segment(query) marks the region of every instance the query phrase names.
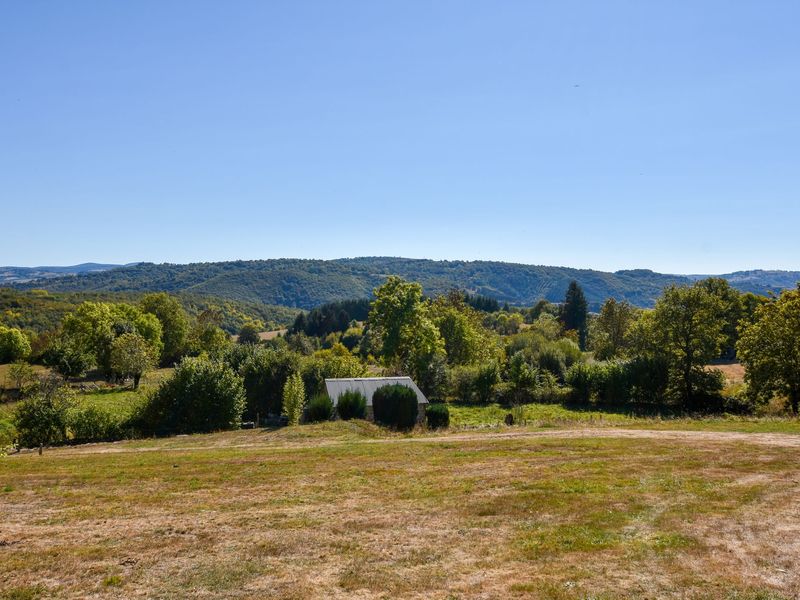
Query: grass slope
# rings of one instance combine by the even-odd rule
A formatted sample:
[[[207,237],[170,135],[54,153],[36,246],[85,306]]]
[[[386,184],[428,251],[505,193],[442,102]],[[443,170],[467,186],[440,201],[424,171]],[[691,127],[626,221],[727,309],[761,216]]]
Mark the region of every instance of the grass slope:
[[[369,424],[334,423],[269,432],[253,431],[60,449],[5,458],[0,473],[0,523],[0,585],[6,598],[53,595],[58,597],[329,598],[375,597],[460,598],[494,597],[571,598],[794,598],[800,586],[796,569],[800,548],[793,540],[800,523],[796,469],[800,451],[798,438],[751,438],[753,443],[716,434],[699,439],[628,431],[637,437],[593,437],[590,432],[538,433],[519,430],[514,438],[495,433],[448,434],[422,437],[384,436]]]

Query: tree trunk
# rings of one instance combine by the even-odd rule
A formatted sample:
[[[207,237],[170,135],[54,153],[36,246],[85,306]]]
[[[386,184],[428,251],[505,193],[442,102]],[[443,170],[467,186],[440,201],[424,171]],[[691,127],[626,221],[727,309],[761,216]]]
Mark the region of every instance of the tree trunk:
[[[133,379],[133,389],[137,391],[140,382],[141,374],[134,374]]]
[[[790,394],[790,401],[793,414],[796,416],[798,415],[798,410],[800,407],[800,389],[794,389]]]

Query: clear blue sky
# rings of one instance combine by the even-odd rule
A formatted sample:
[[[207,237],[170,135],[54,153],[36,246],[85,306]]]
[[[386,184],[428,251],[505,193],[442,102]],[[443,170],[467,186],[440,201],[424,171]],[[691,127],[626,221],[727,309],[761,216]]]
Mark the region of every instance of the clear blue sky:
[[[371,255],[498,260],[607,269],[642,267],[668,272],[715,273],[754,267],[800,269],[800,1],[508,1],[218,2],[147,0],[136,2],[23,0],[0,5],[0,264],[24,265],[146,261],[179,262],[280,257],[338,257]]]

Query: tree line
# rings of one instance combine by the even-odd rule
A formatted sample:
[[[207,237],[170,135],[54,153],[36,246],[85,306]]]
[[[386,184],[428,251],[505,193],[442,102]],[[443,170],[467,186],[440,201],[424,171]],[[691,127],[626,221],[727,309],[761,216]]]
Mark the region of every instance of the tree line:
[[[39,353],[40,360],[65,378],[76,377],[93,368],[110,380],[129,381],[135,389],[143,373],[159,364],[179,366],[157,390],[149,392],[133,419],[114,430],[138,434],[202,431],[233,427],[244,421],[265,420],[287,412],[284,399],[287,383],[293,381],[295,405],[306,409],[314,398],[323,394],[325,377],[362,377],[369,373],[410,375],[431,400],[484,403],[585,402],[697,412],[729,411],[750,412],[778,398],[796,414],[800,396],[800,288],[771,297],[742,294],[721,279],[708,279],[689,285],[668,287],[652,309],[639,309],[623,301],[608,299],[597,314],[589,313],[582,288],[574,281],[567,287],[563,303],[540,302],[529,308],[504,307],[486,313],[458,289],[433,298],[424,296],[421,285],[392,276],[374,290],[373,300],[334,303],[297,320],[287,335],[263,342],[255,334],[260,324],[249,323],[234,344],[212,309],[190,319],[177,299],[165,293],[148,294],[137,303],[86,302],[67,315]],[[708,366],[713,360],[737,357],[745,367],[745,388],[727,391],[721,374]],[[23,358],[32,351],[23,334],[4,326],[0,330],[0,357],[5,361]],[[44,385],[45,392],[31,391],[31,398],[61,395]],[[483,300],[477,305],[496,308]]]

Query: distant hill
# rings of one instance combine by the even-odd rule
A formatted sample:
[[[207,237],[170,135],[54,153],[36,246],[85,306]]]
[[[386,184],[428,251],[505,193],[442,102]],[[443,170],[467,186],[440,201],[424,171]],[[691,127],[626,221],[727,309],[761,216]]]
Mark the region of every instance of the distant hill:
[[[9,326],[41,332],[53,329],[60,323],[65,314],[73,311],[83,301],[100,301],[138,303],[144,293],[138,292],[75,292],[51,293],[40,289],[34,290],[23,290],[0,287],[0,323]],[[300,311],[294,308],[267,305],[259,302],[250,302],[181,292],[177,292],[177,296],[187,313],[196,316],[206,309],[214,309],[220,312],[222,328],[231,333],[236,333],[247,320],[260,320],[269,329],[284,327],[292,323]]]
[[[168,291],[308,309],[329,301],[366,297],[390,275],[395,274],[421,283],[428,294],[438,294],[457,288],[484,295],[515,305],[531,305],[542,298],[552,301],[561,301],[569,282],[575,278],[583,288],[591,307],[596,309],[608,296],[626,300],[638,306],[650,307],[668,284],[687,284],[700,276],[663,275],[649,270],[629,270],[612,273],[592,270],[483,261],[441,261],[380,257],[327,260],[276,259],[270,260],[180,264],[161,264],[145,263],[105,270],[16,284],[23,289],[41,288],[54,292],[123,292]],[[725,275],[737,288],[760,293],[795,286],[800,277],[800,272],[752,271]]]
[[[92,272],[104,271],[125,265],[90,263],[84,263],[79,265],[69,266],[50,266],[28,267],[18,267],[10,266],[0,267],[0,285],[16,284],[29,282],[34,280],[89,273]]]
[[[800,272],[796,271],[764,270],[749,270],[725,274],[720,276],[729,281],[732,286],[744,292],[752,292],[758,294],[764,294],[770,292],[778,292],[785,289],[795,288],[800,281]],[[705,278],[709,275],[691,275],[690,278],[694,280]]]

